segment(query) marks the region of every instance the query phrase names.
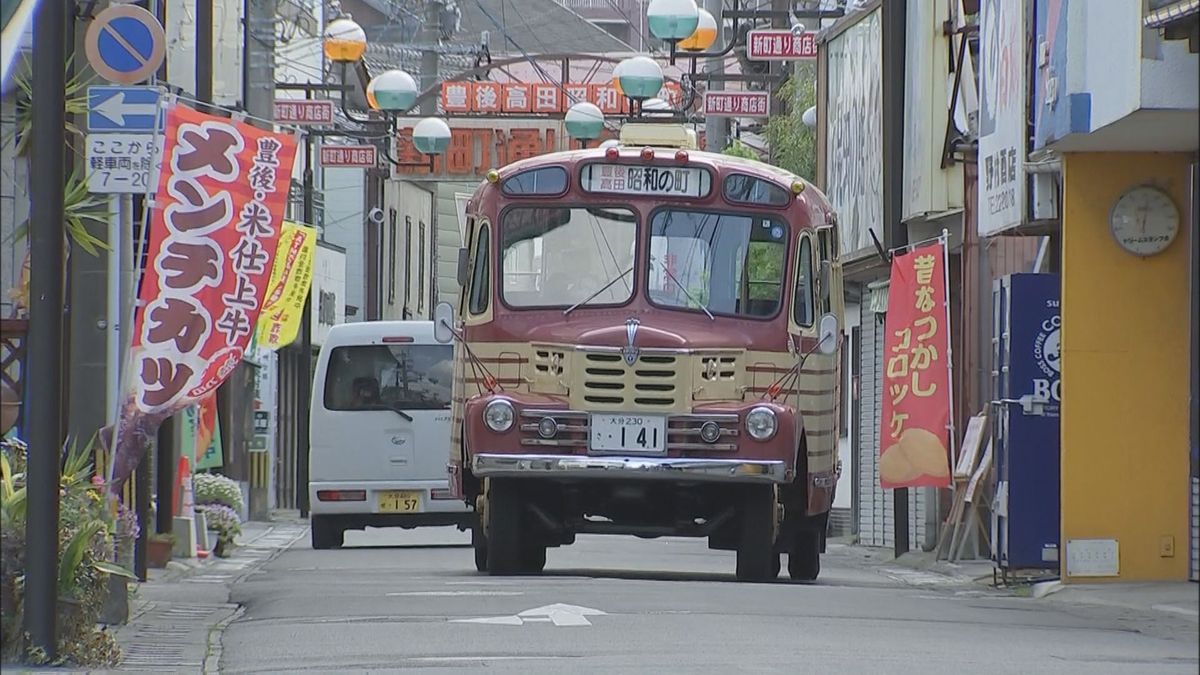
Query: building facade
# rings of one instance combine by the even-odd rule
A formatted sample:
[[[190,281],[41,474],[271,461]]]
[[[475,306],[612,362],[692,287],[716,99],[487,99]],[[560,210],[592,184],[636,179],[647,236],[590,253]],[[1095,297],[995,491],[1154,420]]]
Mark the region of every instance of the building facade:
[[[1031,80],[1033,137],[1031,161],[1061,161],[1062,368],[1061,471],[1062,578],[1067,582],[1196,579],[1196,377],[1195,344],[1198,124],[1198,9],[1195,2],[1102,3],[1073,0],[1032,1],[1033,69]]]

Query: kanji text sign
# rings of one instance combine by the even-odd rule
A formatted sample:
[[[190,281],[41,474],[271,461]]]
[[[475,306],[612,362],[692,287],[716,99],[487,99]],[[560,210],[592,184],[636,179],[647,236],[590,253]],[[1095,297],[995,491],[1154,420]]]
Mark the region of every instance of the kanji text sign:
[[[331,125],[334,120],[334,102],[329,100],[309,100],[275,99],[274,104],[274,122],[305,126],[306,125],[314,126]]]
[[[711,176],[708,171],[699,167],[662,167],[604,164],[589,164],[582,169],[581,186],[585,191],[590,192],[700,198],[708,195],[711,185]]]
[[[363,145],[323,145],[320,149],[320,162],[323,167],[330,168],[375,168],[378,163],[376,146],[361,144]]]
[[[746,39],[748,59],[758,61],[785,60],[800,60],[815,59],[818,53],[816,33],[808,31],[794,34],[787,29],[750,30]]]
[[[87,181],[89,192],[103,194],[144,194],[152,191],[157,182],[158,172],[161,167],[160,152],[163,145],[163,136],[157,136],[149,134],[102,133],[87,135],[86,142]]]
[[[485,114],[561,114],[576,102],[585,101],[595,104],[606,114],[622,114],[630,112],[628,101],[612,83],[568,83],[561,86],[555,83],[484,82],[449,81],[442,84],[441,106],[444,113]],[[674,108],[683,102],[683,90],[676,82],[666,82],[658,96]]]
[[[769,94],[764,92],[712,91],[707,91],[704,96],[704,115],[710,116],[759,117],[766,117],[769,113]]]
[[[943,245],[938,243],[897,255],[893,259],[885,324],[883,393],[880,438],[880,481],[884,489],[911,487],[948,487],[950,483],[948,447],[950,410],[949,332],[946,310],[945,262]]]

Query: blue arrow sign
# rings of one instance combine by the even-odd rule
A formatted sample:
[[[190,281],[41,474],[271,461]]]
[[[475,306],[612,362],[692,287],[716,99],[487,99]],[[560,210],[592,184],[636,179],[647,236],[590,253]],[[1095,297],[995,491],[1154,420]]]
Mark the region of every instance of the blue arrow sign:
[[[163,129],[165,116],[158,106],[160,90],[154,87],[122,86],[90,86],[88,90],[88,102],[87,127],[90,132],[150,132]]]

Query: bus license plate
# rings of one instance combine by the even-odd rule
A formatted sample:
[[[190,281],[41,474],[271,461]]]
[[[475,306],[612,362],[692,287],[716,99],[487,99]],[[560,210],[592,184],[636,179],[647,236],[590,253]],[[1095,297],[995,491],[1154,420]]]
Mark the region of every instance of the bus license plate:
[[[666,449],[666,418],[661,416],[607,414],[609,415],[592,415],[590,419],[590,450],[594,452],[613,453],[664,454]]]
[[[416,491],[379,491],[377,498],[380,513],[415,513],[421,511],[421,493]]]

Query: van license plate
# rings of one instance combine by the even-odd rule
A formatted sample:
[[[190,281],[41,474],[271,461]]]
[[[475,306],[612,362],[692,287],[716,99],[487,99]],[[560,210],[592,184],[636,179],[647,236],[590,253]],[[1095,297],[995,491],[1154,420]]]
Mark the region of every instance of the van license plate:
[[[414,491],[380,491],[377,496],[379,511],[383,513],[415,513],[421,511],[421,493]]]
[[[590,416],[590,448],[592,452],[607,453],[664,454],[666,447],[666,416],[607,414]]]

